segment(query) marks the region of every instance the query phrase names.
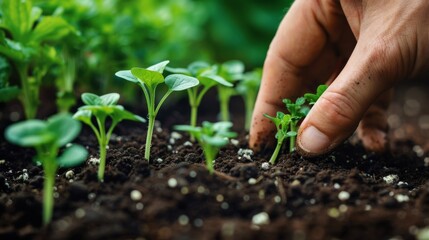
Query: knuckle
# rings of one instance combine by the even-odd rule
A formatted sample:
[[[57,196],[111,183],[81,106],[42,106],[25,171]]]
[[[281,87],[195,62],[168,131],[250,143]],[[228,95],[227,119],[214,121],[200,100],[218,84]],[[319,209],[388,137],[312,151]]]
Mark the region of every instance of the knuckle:
[[[323,115],[326,120],[336,125],[341,127],[345,127],[355,123],[356,120],[354,118],[357,112],[355,100],[349,96],[348,96],[341,92],[335,91],[330,91],[321,96],[321,100],[319,104],[320,113]]]

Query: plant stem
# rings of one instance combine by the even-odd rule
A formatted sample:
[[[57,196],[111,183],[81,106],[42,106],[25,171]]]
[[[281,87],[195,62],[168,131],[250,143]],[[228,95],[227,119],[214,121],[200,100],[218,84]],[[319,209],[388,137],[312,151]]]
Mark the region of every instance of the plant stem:
[[[281,148],[283,143],[283,139],[278,139],[276,147],[269,161],[271,164],[275,164],[276,161]]]
[[[220,105],[221,121],[229,121],[230,118],[229,113],[229,100],[230,98],[229,89],[223,86],[218,86],[218,93]]]
[[[291,135],[290,140],[289,152],[291,152],[295,151],[295,148],[296,136],[292,136]],[[290,129],[292,132],[296,132],[297,129],[296,128],[297,123],[293,121],[291,121],[290,125]]]
[[[21,101],[22,101],[26,118],[27,119],[33,119],[36,117],[38,101],[37,96],[38,86],[31,86],[27,73],[28,71],[28,64],[24,63],[20,64],[17,64],[17,70],[20,78],[22,89],[22,97]]]
[[[248,93],[245,98],[245,109],[246,113],[245,120],[245,130],[249,131],[250,129],[250,125],[251,123],[255,99],[253,94]]]
[[[149,115],[149,120],[147,134],[146,138],[145,153],[144,157],[148,160],[146,161],[150,161],[150,154],[151,144],[153,132],[155,119],[155,115]]]
[[[210,174],[213,174],[214,170],[214,165],[215,153],[215,149],[213,149],[213,147],[207,144],[203,147],[206,163],[206,167]]]
[[[43,224],[45,225],[49,224],[52,218],[53,212],[54,201],[53,196],[53,190],[55,179],[55,174],[56,168],[55,163],[55,159],[46,159],[44,166],[44,180],[43,201]]]
[[[98,178],[100,182],[104,182],[104,175],[106,163],[107,148],[107,144],[103,143],[106,141],[102,141],[104,142],[99,144],[100,150],[99,148],[100,155],[100,159],[98,171]]]

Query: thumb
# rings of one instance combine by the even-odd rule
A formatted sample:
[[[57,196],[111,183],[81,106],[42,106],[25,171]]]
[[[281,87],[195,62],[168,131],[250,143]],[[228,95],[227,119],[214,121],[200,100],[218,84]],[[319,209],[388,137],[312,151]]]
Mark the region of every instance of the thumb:
[[[330,151],[346,139],[354,132],[363,116],[372,103],[376,101],[381,94],[393,86],[394,82],[400,77],[400,64],[394,64],[400,62],[395,60],[395,52],[390,48],[381,46],[361,47],[358,44],[355,49],[346,65],[338,76],[315,104],[306,118],[301,125],[298,135],[297,146],[298,152],[306,156],[316,156],[326,153]]]

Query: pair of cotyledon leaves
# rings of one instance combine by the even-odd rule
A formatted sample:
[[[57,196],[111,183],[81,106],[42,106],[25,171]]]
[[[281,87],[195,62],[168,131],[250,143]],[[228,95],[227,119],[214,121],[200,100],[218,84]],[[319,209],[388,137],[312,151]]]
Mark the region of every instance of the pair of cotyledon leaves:
[[[54,151],[70,142],[77,137],[81,129],[81,124],[68,114],[58,114],[51,117],[46,121],[39,120],[35,119],[29,120],[15,124],[6,129],[5,134],[6,138],[13,143],[25,147],[34,147],[37,149],[48,149]],[[73,145],[65,149],[61,156],[57,157],[57,164],[62,167],[70,167],[77,166],[85,160],[87,156],[87,152],[85,148],[79,145],[73,144]],[[42,164],[44,159],[35,159]]]
[[[231,132],[230,129],[232,126],[232,122],[224,121],[213,123],[206,121],[202,122],[202,127],[196,127],[188,125],[179,125],[174,128],[177,130],[182,131],[186,131],[190,133],[195,136],[195,138],[202,142],[215,147],[220,147],[224,146],[228,143],[228,139],[236,136],[236,132]]]

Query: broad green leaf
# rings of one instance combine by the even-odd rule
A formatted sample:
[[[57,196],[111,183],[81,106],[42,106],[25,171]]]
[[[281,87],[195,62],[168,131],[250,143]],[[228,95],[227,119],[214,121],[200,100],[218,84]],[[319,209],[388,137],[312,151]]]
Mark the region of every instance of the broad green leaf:
[[[8,29],[11,34],[13,39],[18,41],[25,42],[27,41],[28,33],[30,32],[34,22],[31,21],[35,19],[32,16],[32,6],[31,1],[27,0],[4,0],[1,2],[2,16],[2,24]]]
[[[69,114],[58,114],[51,117],[47,120],[48,122],[47,129],[51,132],[56,135],[57,141],[58,146],[62,146],[70,142],[77,137],[80,132],[81,128],[81,126],[80,122],[75,119]]]
[[[157,72],[161,74],[162,74],[164,70],[169,62],[170,61],[166,60],[151,66],[145,69],[152,71]]]
[[[194,87],[198,85],[199,83],[198,79],[188,76],[181,74],[174,74],[167,76],[165,79],[165,83],[169,88],[170,90],[175,91],[180,91]]]
[[[201,132],[201,128],[200,127],[196,127],[188,125],[178,125],[174,126],[174,129],[180,131],[195,132],[193,133],[197,132]]]
[[[139,81],[131,72],[131,70],[122,70],[115,73],[116,76],[124,79],[135,83],[139,83]]]
[[[73,116],[74,119],[84,122],[86,124],[90,125],[91,123],[91,119],[92,115],[91,111],[87,110],[81,110],[79,109]]]
[[[61,156],[57,157],[57,162],[60,167],[74,167],[79,165],[84,162],[87,159],[88,153],[87,151],[83,146],[74,144],[73,145],[65,149]]]
[[[192,74],[188,69],[184,68],[177,68],[167,67],[164,69],[172,73],[179,74],[192,75]]]
[[[228,87],[232,87],[233,85],[233,84],[227,81],[223,78],[217,75],[213,74],[205,74],[203,73],[202,75],[198,76],[198,78],[202,84],[207,85],[212,85],[211,81],[213,81],[221,85]]]
[[[45,122],[40,120],[28,120],[22,122],[16,123],[10,126],[6,129],[5,134],[6,139],[12,143],[22,146],[26,147],[39,146],[51,142],[55,139],[55,135],[47,130],[47,126]]]
[[[44,16],[41,20],[36,26],[33,32],[32,37],[32,41],[36,42],[51,41],[57,41],[63,38],[67,35],[72,32],[72,26],[67,23],[63,18],[56,16]]]
[[[12,87],[6,87],[0,88],[0,102],[7,102],[13,99],[17,98],[20,92],[20,90],[19,88],[15,86],[10,86]]]
[[[224,62],[221,67],[222,67],[222,69],[230,74],[241,74],[244,70],[245,67],[244,66],[243,62],[236,60],[229,60],[231,61]]]
[[[132,68],[131,71],[132,74],[139,79],[139,80],[150,88],[152,89],[156,87],[159,84],[164,82],[164,78],[162,74],[156,71],[149,70],[142,68]]]
[[[119,100],[120,96],[118,93],[111,93],[107,94],[100,96],[100,104],[103,105],[107,105],[105,106],[112,105],[116,105]]]
[[[120,108],[113,108],[113,112],[112,112],[111,116],[114,121],[119,122],[123,120],[129,120],[142,122],[146,122],[147,121],[143,118],[128,111]]]
[[[191,72],[192,76],[197,76],[203,71],[209,68],[210,66],[209,64],[203,61],[194,61],[196,62],[192,62],[188,67],[189,71]]]
[[[317,89],[317,94],[319,98],[327,89],[329,87],[326,85],[319,85]]]
[[[99,96],[95,94],[91,93],[83,93],[81,96],[82,101],[87,105],[99,105],[101,101]]]
[[[226,121],[223,121],[219,122],[213,123],[212,128],[216,131],[222,130],[224,129],[228,129],[232,127],[233,126],[232,122]]]
[[[224,137],[220,137],[216,136],[212,137],[204,135],[203,134],[202,139],[203,142],[215,147],[222,147],[228,144],[229,143],[228,139]]]

